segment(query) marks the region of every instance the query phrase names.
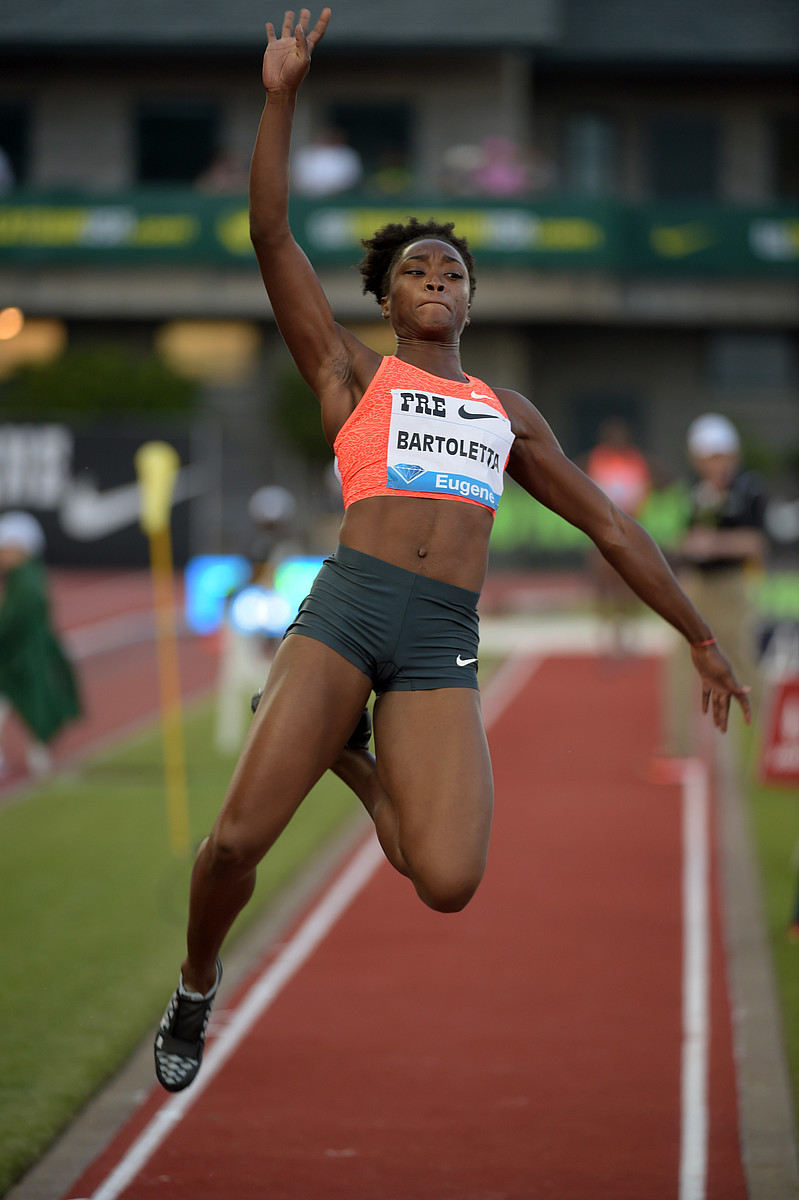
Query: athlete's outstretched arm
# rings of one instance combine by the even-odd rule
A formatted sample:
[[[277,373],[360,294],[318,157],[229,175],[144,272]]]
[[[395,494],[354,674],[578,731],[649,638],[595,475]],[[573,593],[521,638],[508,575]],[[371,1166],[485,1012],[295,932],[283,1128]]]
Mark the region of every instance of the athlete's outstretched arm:
[[[286,11],[280,38],[271,23],[266,25],[268,44],[264,55],[262,77],[266,92],[266,101],[253,153],[250,172],[250,232],[262,276],[280,332],[301,372],[317,396],[322,394],[331,375],[340,379],[348,369],[349,357],[343,331],[337,326],[328,302],[312,266],[294,238],[289,225],[289,161],[292,127],[298,89],[309,70],[312,51],[323,37],[330,18],[330,8],[325,8],[309,32],[310,11],[302,8],[297,23],[293,11]]]
[[[733,696],[740,704],[747,722],[751,719],[747,688],[739,685],[729,663],[713,639],[712,631],[683,591],[659,549],[643,528],[615,505],[563,452],[546,421],[525,398],[510,391],[497,392],[509,415],[516,436],[507,471],[534,498],[584,532],[639,597],[680,632],[690,644],[693,661],[702,681],[703,710],[707,711],[712,702],[713,720],[721,730],[726,730],[730,703]]]

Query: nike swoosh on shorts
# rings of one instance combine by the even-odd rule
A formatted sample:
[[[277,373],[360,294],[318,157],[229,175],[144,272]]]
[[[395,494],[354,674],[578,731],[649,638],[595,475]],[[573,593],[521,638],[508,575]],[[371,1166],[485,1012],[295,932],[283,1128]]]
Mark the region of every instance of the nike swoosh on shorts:
[[[478,661],[476,657],[463,659],[459,653],[456,659],[456,664],[461,667],[472,664]]]

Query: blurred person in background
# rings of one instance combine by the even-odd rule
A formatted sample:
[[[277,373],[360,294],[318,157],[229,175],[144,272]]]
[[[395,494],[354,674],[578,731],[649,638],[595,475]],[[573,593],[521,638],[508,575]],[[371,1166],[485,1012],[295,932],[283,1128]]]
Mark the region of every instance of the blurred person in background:
[[[317,198],[353,190],[363,181],[363,166],[359,153],[348,143],[345,132],[332,127],[322,131],[315,139],[297,150],[292,158],[291,169],[292,188],[300,195]]]
[[[0,516],[0,572],[4,586],[0,606],[0,732],[12,709],[20,717],[30,736],[26,749],[27,766],[31,774],[40,777],[49,771],[51,763],[49,744],[65,724],[80,715],[80,705],[75,675],[51,624],[45,569],[42,559],[45,547],[44,533],[38,521],[27,512],[13,511]],[[0,752],[0,773],[6,766]]]
[[[452,145],[445,150],[442,159],[443,168],[439,181],[440,189],[452,195],[508,197],[529,195],[545,190],[553,184],[555,177],[555,167],[540,150],[533,146],[521,145],[504,136],[495,135],[484,138],[479,144],[465,143]]]
[[[530,191],[530,171],[522,150],[511,139],[501,136],[493,136],[484,139],[480,146],[482,159],[472,176],[472,183],[475,190],[481,194],[498,197],[523,195]]]
[[[634,444],[629,426],[618,416],[603,421],[598,432],[599,440],[588,456],[584,468],[586,473],[617,506],[634,518],[639,517],[652,487],[652,472],[646,459]],[[610,627],[612,652],[621,657],[626,649],[626,627],[629,619],[640,606],[638,599],[622,578],[595,547],[589,551],[588,564],[600,619]]]
[[[739,433],[728,417],[710,412],[693,420],[687,432],[687,453],[695,475],[686,531],[678,550],[677,573],[683,589],[706,618],[721,641],[737,675],[751,683],[755,703],[758,697],[758,660],[756,612],[752,595],[753,580],[765,565],[768,543],[764,528],[767,494],[758,474],[741,468],[741,447]],[[682,757],[696,752],[697,710],[691,684],[692,669],[689,657],[678,644],[667,662],[666,757]]]
[[[225,607],[220,636],[220,651],[215,738],[217,749],[222,753],[236,753],[241,747],[246,732],[252,694],[262,688],[278,643],[288,622],[280,620],[276,608],[284,608],[274,591],[276,567],[290,554],[297,552],[298,546],[289,537],[296,510],[295,500],[287,490],[278,486],[266,486],[257,490],[249,500],[248,513],[256,532],[250,555],[252,568],[249,580],[229,596]]]

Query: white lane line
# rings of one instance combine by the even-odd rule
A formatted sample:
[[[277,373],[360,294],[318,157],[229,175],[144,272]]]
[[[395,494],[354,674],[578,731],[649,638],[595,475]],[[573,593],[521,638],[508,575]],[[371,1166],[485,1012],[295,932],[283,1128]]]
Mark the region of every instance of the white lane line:
[[[153,641],[156,635],[155,618],[152,609],[124,614],[95,621],[88,625],[67,631],[62,636],[72,659],[81,660],[146,641]]]
[[[484,724],[487,730],[514,701],[532,676],[541,665],[542,657],[523,654],[508,657],[497,670],[482,693],[482,710]]]
[[[92,1200],[115,1200],[197,1100],[260,1016],[269,1006],[284,986],[300,968],[372,875],[383,859],[379,844],[370,836],[281,953],[255,983],[221,1035],[209,1045],[201,1073],[191,1088],[177,1094],[162,1106],[116,1167],[93,1194]]]
[[[681,1123],[679,1200],[704,1200],[706,1193],[708,1124],[709,994],[709,813],[707,768],[699,758],[689,758],[684,761],[682,785],[683,819],[683,945],[681,1099]]]
[[[174,1096],[160,1108],[114,1169],[92,1194],[91,1200],[115,1200],[130,1183],[200,1096],[252,1027],[309,957],[384,860],[379,844],[370,831],[369,837],[279,955],[255,982],[218,1037],[211,1042],[204,1057],[202,1071],[190,1088]],[[483,696],[484,720],[487,727],[496,720],[517,695],[539,664],[539,660],[522,658],[506,662],[491,680]]]

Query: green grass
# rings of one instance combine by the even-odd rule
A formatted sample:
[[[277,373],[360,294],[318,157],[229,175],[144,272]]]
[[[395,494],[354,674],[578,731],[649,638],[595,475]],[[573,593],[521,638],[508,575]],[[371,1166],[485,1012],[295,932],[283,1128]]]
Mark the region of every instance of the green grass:
[[[21,797],[0,813],[0,923],[2,946],[0,1001],[0,1194],[33,1163],[91,1095],[111,1076],[159,1019],[185,951],[184,935],[191,856],[177,857],[169,849],[160,735],[157,728]],[[261,869],[255,897],[235,928],[239,933],[332,831],[356,811],[357,803],[340,782],[328,774],[304,803]],[[213,751],[213,709],[208,702],[185,715],[191,836],[196,846],[214,821],[234,763]]]
[[[797,1131],[799,1135],[799,943],[789,940],[786,934],[787,927],[795,911],[799,886],[799,868],[794,851],[799,839],[799,789],[779,786],[768,786],[755,782],[750,787],[750,816],[756,853],[759,861],[764,908],[782,1013],[787,1062],[792,1083]]]

